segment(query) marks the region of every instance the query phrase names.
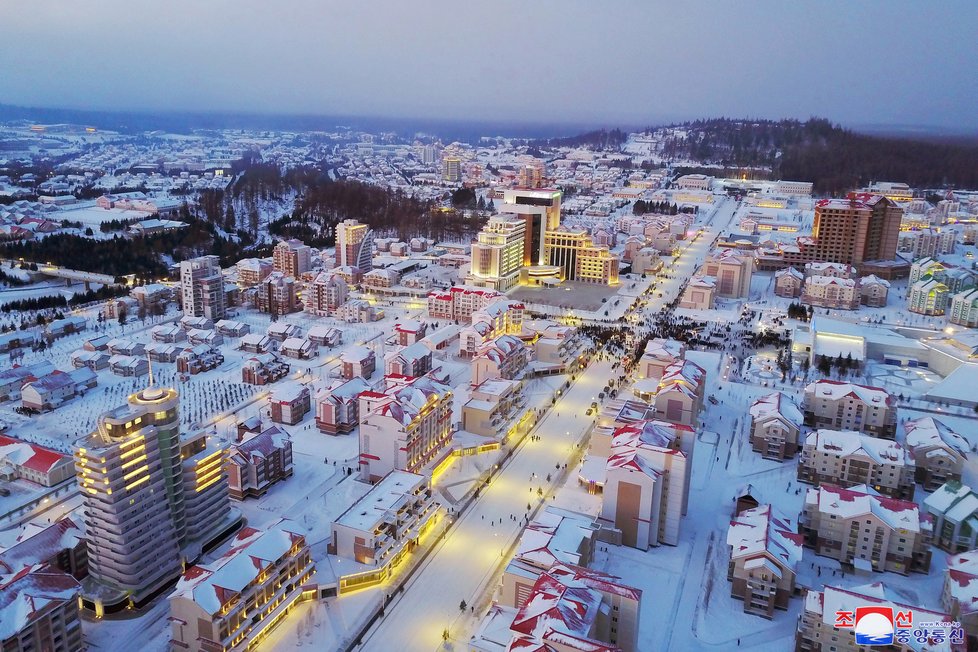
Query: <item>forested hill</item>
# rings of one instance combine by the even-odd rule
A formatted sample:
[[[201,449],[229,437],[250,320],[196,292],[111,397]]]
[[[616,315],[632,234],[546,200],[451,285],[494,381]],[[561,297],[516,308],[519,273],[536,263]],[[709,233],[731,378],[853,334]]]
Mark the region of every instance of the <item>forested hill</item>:
[[[978,188],[978,144],[931,141],[860,134],[840,127],[824,119],[768,121],[719,118],[671,125],[671,132],[682,131],[685,135],[668,137],[660,154],[669,159],[689,158],[708,164],[717,164],[732,168],[756,166],[770,167],[774,178],[813,181],[819,193],[841,193],[874,181],[899,181],[918,187],[934,187]]]

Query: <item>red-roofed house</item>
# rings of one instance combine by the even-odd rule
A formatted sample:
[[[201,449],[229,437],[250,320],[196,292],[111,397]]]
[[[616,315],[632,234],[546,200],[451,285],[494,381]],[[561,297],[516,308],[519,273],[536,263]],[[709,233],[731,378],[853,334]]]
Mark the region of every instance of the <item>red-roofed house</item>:
[[[74,465],[72,457],[41,446],[0,435],[0,478],[9,480],[18,479],[28,480],[48,487],[56,485],[74,476]]]

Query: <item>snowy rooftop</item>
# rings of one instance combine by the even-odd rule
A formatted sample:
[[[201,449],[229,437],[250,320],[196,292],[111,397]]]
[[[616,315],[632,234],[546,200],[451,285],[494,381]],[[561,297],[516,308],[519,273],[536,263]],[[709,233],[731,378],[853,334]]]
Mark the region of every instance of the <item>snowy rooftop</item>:
[[[948,426],[933,417],[923,417],[905,423],[906,439],[906,444],[909,450],[913,451],[917,448],[943,447],[948,448],[966,457],[970,449],[968,442]]]
[[[580,564],[582,548],[587,548],[598,527],[592,517],[548,506],[538,517],[527,526],[519,542],[514,558],[542,569],[550,568],[557,561],[574,564]]]
[[[46,611],[50,605],[73,601],[81,586],[73,577],[59,570],[51,568],[46,565],[38,565],[21,569],[13,575],[0,576],[0,640],[6,641],[14,637],[37,617]]]
[[[236,536],[229,551],[212,563],[195,565],[184,573],[169,599],[183,598],[196,602],[206,613],[215,614],[226,604],[238,595],[264,571],[289,552],[292,547],[304,538],[289,520],[281,519],[263,531],[250,527],[244,527]]]
[[[84,538],[84,530],[69,517],[65,517],[28,537],[19,537],[16,543],[0,553],[0,575],[16,573],[25,567],[43,563],[59,554],[62,550],[73,548]]]
[[[683,357],[685,350],[685,345],[681,342],[672,339],[660,338],[652,338],[646,345],[644,352],[644,356],[649,356],[656,359],[676,360]]]
[[[882,406],[891,404],[892,400],[889,394],[882,388],[826,379],[822,379],[809,384],[805,390],[806,396],[810,394],[818,398],[827,398],[831,400],[837,400],[845,397],[849,397],[857,399],[868,405],[875,405]]]
[[[396,512],[402,504],[410,500],[410,496],[427,483],[424,476],[400,470],[393,470],[375,485],[361,498],[337,519],[335,523],[357,530],[373,532],[378,525],[390,519],[390,511]]]
[[[810,433],[806,436],[805,447],[811,447],[820,452],[846,457],[862,454],[872,459],[875,463],[880,464],[903,466],[912,464],[907,452],[900,444],[894,441],[880,439],[854,431],[841,431],[822,429]]]
[[[978,612],[978,551],[973,550],[947,557],[947,579],[946,586],[951,597],[959,603],[961,616]]]
[[[0,435],[0,460],[6,461],[12,464],[42,473],[47,473],[55,466],[70,459],[70,457],[44,447],[22,441],[2,435]]]
[[[774,392],[760,398],[753,403],[749,410],[752,419],[765,419],[774,416],[779,416],[799,427],[803,420],[803,414],[794,399],[780,392]]]
[[[845,589],[833,586],[825,586],[823,591],[809,591],[805,601],[805,610],[820,616],[823,623],[830,627],[834,627],[837,611],[855,611],[856,607],[877,605],[892,608],[895,613],[899,611],[912,611],[915,622],[935,621],[942,622],[953,620],[949,615],[932,611],[910,603],[907,598],[884,586],[882,582],[869,584]],[[917,643],[914,638],[905,644],[909,649],[919,652],[950,652],[952,648],[946,640],[942,643]]]
[[[790,519],[778,513],[769,505],[763,505],[753,509],[742,512],[729,525],[726,542],[732,547],[731,554],[732,559],[761,556],[765,553],[772,556],[782,565],[793,570],[802,557],[804,537],[796,532],[796,524]]]
[[[819,487],[808,489],[805,500],[806,507],[816,507],[820,513],[848,519],[870,514],[875,515],[892,528],[897,528],[915,532],[928,531],[932,528],[928,516],[920,514],[918,505],[912,502],[876,495],[863,486],[846,489],[830,484],[823,484]]]

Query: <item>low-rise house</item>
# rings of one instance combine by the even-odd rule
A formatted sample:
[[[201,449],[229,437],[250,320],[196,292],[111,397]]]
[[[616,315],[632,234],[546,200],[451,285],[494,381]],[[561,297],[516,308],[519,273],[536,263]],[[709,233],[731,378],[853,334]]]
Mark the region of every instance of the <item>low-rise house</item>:
[[[109,341],[107,344],[108,351],[115,356],[141,356],[145,355],[145,348],[143,344],[138,342],[117,338]]]
[[[426,323],[415,320],[403,320],[394,325],[394,335],[399,346],[407,346],[416,343],[426,336],[428,327]]]
[[[114,373],[121,376],[138,376],[147,375],[149,368],[149,364],[146,358],[127,355],[111,355],[109,362],[109,369]]]
[[[196,316],[186,315],[179,320],[180,327],[188,331],[192,329],[203,330],[212,330],[214,327],[214,322],[210,319],[204,316]]]
[[[293,470],[292,442],[289,435],[276,426],[272,426],[246,440],[230,445],[228,450],[227,469],[231,497],[237,500],[264,495],[271,486],[292,476]]]
[[[87,321],[82,317],[74,316],[70,316],[66,318],[50,321],[43,330],[48,337],[57,338],[82,331],[87,328]]]
[[[166,344],[154,342],[147,345],[145,349],[146,353],[152,361],[157,362],[171,363],[176,362],[178,356],[183,351],[183,347],[173,344]]]
[[[251,353],[258,353],[256,354],[266,353],[272,349],[272,339],[266,335],[258,333],[250,333],[241,337],[239,344],[239,349]]]
[[[205,345],[212,348],[217,347],[223,344],[223,336],[216,330],[211,330],[191,329],[187,331],[187,339],[191,345]]]
[[[76,368],[87,367],[93,371],[97,371],[108,368],[109,354],[102,351],[90,351],[82,349],[74,352],[70,355],[70,359],[72,366]],[[149,352],[149,346],[146,351]]]
[[[235,536],[228,551],[213,562],[198,564],[186,570],[170,597],[171,648],[199,652],[252,649],[271,631],[269,624],[286,615],[297,602],[316,572],[307,543],[297,524],[283,519],[262,531],[246,526]]]
[[[28,330],[30,331],[13,331],[5,333],[0,333],[0,353],[7,353],[18,348],[29,347],[33,346],[38,340],[37,332]]]
[[[845,568],[863,571],[894,572],[906,575],[912,572],[928,573],[931,555],[930,546],[933,529],[932,517],[921,513],[916,503],[880,496],[867,487],[855,487],[847,489],[823,483],[820,487],[808,489],[799,523],[799,532],[805,536],[805,546],[814,549],[816,553],[839,561]]]
[[[205,344],[201,344],[184,349],[177,355],[176,360],[177,371],[181,373],[194,375],[203,372],[218,368],[224,363],[224,356],[217,350],[212,348]]]
[[[924,500],[924,506],[934,521],[933,545],[951,553],[963,552],[978,547],[978,495],[967,486],[958,481],[949,481],[935,491]]]
[[[290,366],[272,354],[266,353],[253,356],[245,360],[242,364],[242,382],[247,384],[264,385],[275,382],[287,376],[290,370]]]
[[[224,337],[236,338],[240,338],[250,333],[250,325],[240,322],[226,319],[224,320],[219,320],[215,325],[216,330]]]
[[[877,492],[892,498],[912,499],[915,487],[915,469],[913,461],[906,449],[896,442],[880,439],[853,431],[838,431],[822,429],[809,433],[806,437],[799,461],[797,476],[800,481],[817,485],[826,483],[847,488],[860,485],[867,485]]]
[[[317,350],[317,346],[309,340],[301,338],[289,338],[280,344],[279,350],[282,355],[296,359],[307,360],[315,357]]]
[[[727,533],[726,542],[730,549],[730,561],[728,567],[727,579],[731,582],[731,596],[744,601],[744,611],[770,619],[774,616],[775,609],[787,609],[790,598],[795,594],[795,582],[798,564],[802,557],[803,547],[803,536],[796,533],[796,525],[793,521],[778,513],[768,504],[739,513],[730,523]]]
[[[54,486],[74,476],[75,471],[72,457],[47,448],[2,435],[0,435],[0,477],[7,481],[19,479],[26,480],[48,487]]]
[[[48,374],[24,384],[21,390],[21,401],[22,407],[42,411],[54,410],[62,404],[87,391],[97,385],[97,374],[86,365],[67,372],[56,370]]]
[[[108,347],[108,342],[112,340],[107,336],[103,335],[87,340],[83,346],[83,350],[94,351],[106,351]]]
[[[283,342],[290,337],[301,337],[302,333],[302,329],[298,326],[281,321],[277,321],[270,324],[266,332],[268,337],[279,342]]]
[[[858,430],[885,439],[895,439],[897,408],[896,401],[887,391],[881,388],[846,382],[823,379],[809,384],[805,389],[802,405],[805,425],[818,428],[827,428],[839,430]]]
[[[187,331],[176,324],[160,324],[150,329],[150,336],[153,341],[163,343],[176,343],[187,339]]]
[[[749,412],[751,419],[750,429],[752,449],[767,459],[783,460],[794,456],[798,449],[800,430],[803,420],[802,411],[792,398],[780,392],[775,392],[760,398],[751,405]]]
[[[931,416],[905,422],[906,445],[915,462],[916,470],[916,482],[921,483],[926,491],[933,491],[943,484],[950,481],[960,481],[963,467],[970,449],[968,441],[941,422]]]
[[[310,328],[307,335],[308,340],[319,346],[332,347],[339,345],[342,339],[342,331],[334,327],[318,324]]]
[[[337,383],[329,388],[321,388],[316,395],[316,424],[320,431],[330,434],[344,434],[350,432],[357,427],[359,420],[359,398],[362,393],[371,390],[370,385],[361,377],[355,376],[345,382]]]
[[[22,387],[29,382],[50,374],[56,370],[53,364],[45,359],[28,365],[14,365],[9,368],[0,370],[0,401],[20,399]]]
[[[277,387],[270,396],[271,416],[272,421],[289,425],[294,425],[300,422],[311,409],[311,394],[309,388],[296,382],[289,382]]]

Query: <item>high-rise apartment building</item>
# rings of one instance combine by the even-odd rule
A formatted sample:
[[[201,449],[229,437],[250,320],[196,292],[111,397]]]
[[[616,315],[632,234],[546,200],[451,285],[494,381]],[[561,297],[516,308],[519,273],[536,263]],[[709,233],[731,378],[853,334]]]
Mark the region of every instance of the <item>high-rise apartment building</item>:
[[[356,219],[348,219],[337,225],[336,238],[336,260],[337,266],[342,267],[348,266],[357,268],[363,273],[370,272],[373,268],[372,258],[373,254],[373,232],[368,225],[359,223]]]
[[[152,386],[152,379],[148,387],[129,396],[127,403],[100,416],[96,431],[75,443],[77,479],[84,502],[90,578],[82,590],[83,605],[99,614],[146,602],[168,584],[178,578],[186,562],[198,559],[204,547],[232,528],[237,514],[230,511],[224,447],[204,433],[184,437],[180,435],[179,400],[177,390]]]
[[[462,181],[462,164],[461,159],[454,157],[446,157],[443,161],[443,181],[450,183],[457,183]]]
[[[273,272],[257,288],[256,301],[258,310],[265,313],[281,316],[295,312],[299,309],[298,304],[295,285],[295,279],[291,276],[286,275],[281,272]]]
[[[348,287],[346,282],[339,276],[331,272],[324,271],[319,273],[311,285],[304,290],[303,297],[303,303],[306,311],[319,316],[329,316],[334,314],[338,308],[346,302],[348,295]]]
[[[836,262],[851,264],[858,268],[871,261],[891,261],[895,259],[903,210],[894,202],[881,195],[862,193],[851,193],[847,199],[826,199],[816,202],[813,232],[811,238],[799,238],[797,248],[785,249],[784,260],[788,265],[798,266],[813,261]]]
[[[472,258],[470,283],[482,287],[486,287],[505,292],[518,283],[520,271],[524,263],[525,233],[526,221],[515,214],[503,213],[491,218],[477,237],[477,242],[472,245],[471,254]]]
[[[278,242],[273,251],[273,258],[274,270],[298,279],[304,273],[311,269],[311,249],[301,241],[296,239]]]
[[[223,278],[218,256],[205,256],[180,262],[180,274],[183,312],[188,316],[199,317],[203,316],[215,321],[226,316],[226,304]]]
[[[520,166],[517,175],[517,185],[522,188],[535,189],[541,188],[543,184],[545,165],[543,161],[537,161]]]

